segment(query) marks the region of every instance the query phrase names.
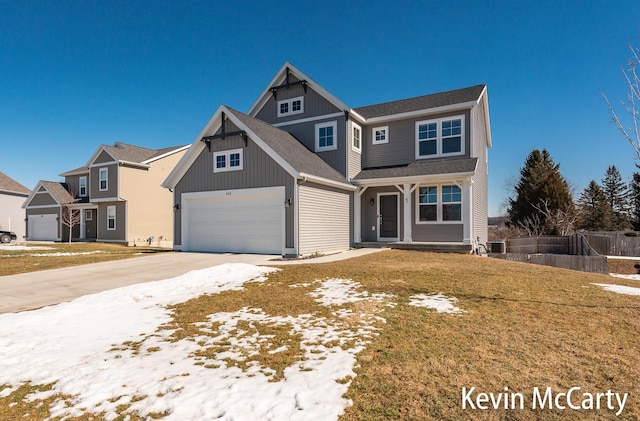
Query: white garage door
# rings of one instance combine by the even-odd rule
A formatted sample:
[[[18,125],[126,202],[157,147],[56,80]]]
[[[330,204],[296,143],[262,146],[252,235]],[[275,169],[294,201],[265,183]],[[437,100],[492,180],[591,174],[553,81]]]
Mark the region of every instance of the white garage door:
[[[39,215],[29,215],[28,220],[28,236],[29,240],[44,241],[54,241],[58,240],[57,225],[57,214],[43,214]]]
[[[284,246],[284,203],[285,191],[284,187],[263,188],[210,192],[186,193],[182,195],[182,250],[189,251],[231,252],[273,254],[282,254]]]

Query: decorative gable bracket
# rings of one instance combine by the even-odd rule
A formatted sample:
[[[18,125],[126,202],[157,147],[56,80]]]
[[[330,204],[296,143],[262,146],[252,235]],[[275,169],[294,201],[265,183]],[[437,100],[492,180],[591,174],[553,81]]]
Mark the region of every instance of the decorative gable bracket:
[[[283,84],[276,86],[272,86],[270,89],[273,95],[274,99],[277,99],[277,91],[281,89],[287,89],[294,86],[302,85],[306,94],[307,92],[307,80],[301,80],[293,82],[290,82],[289,75],[290,77],[290,71],[289,67],[286,67],[286,72],[285,81]]]
[[[209,152],[211,152],[211,141],[215,139],[224,139],[227,137],[238,136],[238,135],[242,137],[244,141],[245,147],[247,146],[248,142],[248,136],[245,130],[241,130],[229,132],[226,132],[224,123],[226,117],[224,112],[221,112],[221,133],[215,135],[205,136],[200,139],[200,141],[204,142],[207,146]]]

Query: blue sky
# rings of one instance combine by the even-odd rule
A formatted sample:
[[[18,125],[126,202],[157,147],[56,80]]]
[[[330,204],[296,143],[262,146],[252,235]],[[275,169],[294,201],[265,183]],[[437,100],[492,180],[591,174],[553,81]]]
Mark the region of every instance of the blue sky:
[[[246,112],[284,62],[288,60],[352,108],[484,83],[488,85],[493,144],[490,154],[490,215],[498,215],[510,192],[506,187],[517,175],[528,153],[535,148],[548,148],[564,176],[580,192],[592,179],[601,180],[608,165],[616,165],[627,180],[635,169],[633,150],[612,125],[600,89],[616,100],[624,97],[626,88],[619,69],[629,56],[627,41],[640,45],[640,1],[419,1],[262,2],[239,0],[232,2],[204,1],[0,1],[0,170],[31,189],[40,179],[59,180],[58,174],[83,165],[99,145],[118,141],[154,148],[191,143],[221,103]]]

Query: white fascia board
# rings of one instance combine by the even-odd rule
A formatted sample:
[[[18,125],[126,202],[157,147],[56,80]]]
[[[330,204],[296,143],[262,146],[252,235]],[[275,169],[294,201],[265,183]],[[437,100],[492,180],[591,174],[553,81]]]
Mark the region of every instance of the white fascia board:
[[[177,148],[166,153],[153,158],[143,161],[142,160],[142,164],[149,164],[153,162],[174,154],[185,150],[189,148],[192,144],[188,144]]]
[[[143,169],[147,169],[151,168],[151,166],[147,164],[136,162],[134,162],[122,160],[118,161],[119,166],[125,166],[139,168]]]
[[[403,119],[425,116],[447,112],[463,110],[469,109],[478,104],[478,101],[471,101],[463,103],[453,104],[444,106],[401,113],[365,119],[367,124],[374,124]]]
[[[95,198],[91,199],[91,203],[114,202],[126,202],[126,200],[121,198],[116,197],[112,197],[110,198]]]
[[[284,122],[272,124],[271,125],[278,128],[286,126],[323,120],[338,118],[344,116],[344,112],[335,112],[337,113],[315,116],[297,120],[292,120]]]
[[[94,164],[92,164],[88,167],[91,168],[95,168],[107,166],[112,165],[118,165],[119,163],[118,159],[113,161],[106,162]]]
[[[205,136],[212,131],[215,133],[221,125],[220,122],[220,115],[224,110],[222,104],[211,117],[203,129],[195,139],[188,147],[187,151],[182,157],[161,185],[164,188],[173,189],[186,173],[193,163],[198,157],[203,149],[206,147],[204,142],[199,141]]]
[[[373,187],[409,183],[432,183],[453,182],[456,180],[461,180],[470,179],[476,172],[465,172],[463,173],[440,174],[434,175],[411,176],[405,177],[395,177],[360,180],[352,180],[351,182],[357,186],[362,186]]]
[[[309,174],[301,172],[298,177],[306,180],[307,181],[327,186],[352,191],[356,191],[357,187],[354,185],[331,180]]]
[[[487,87],[485,86],[480,96],[483,104],[485,108],[485,122],[487,142],[487,147],[491,147],[492,143],[490,123],[489,110],[488,100]]]
[[[59,174],[59,176],[63,177],[77,175],[88,175],[90,171],[89,172],[89,168],[84,168],[82,169],[78,169],[69,171]]]
[[[349,112],[350,116],[353,116],[359,122],[363,124],[365,124],[367,123],[367,119],[362,116],[352,109],[350,109]]]
[[[276,75],[251,107],[247,114],[255,118],[256,113],[266,104],[272,94],[270,90],[271,87],[280,85],[286,79],[286,69],[288,66],[290,73],[300,80],[307,80],[307,86],[314,90],[328,101],[341,110],[348,110],[352,109],[328,91],[311,78],[298,69],[289,62],[285,62]]]

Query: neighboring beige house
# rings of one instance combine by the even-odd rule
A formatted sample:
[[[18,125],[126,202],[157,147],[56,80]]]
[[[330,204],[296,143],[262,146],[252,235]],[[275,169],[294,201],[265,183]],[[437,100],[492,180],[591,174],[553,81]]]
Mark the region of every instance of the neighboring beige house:
[[[25,234],[25,212],[22,205],[30,193],[29,189],[0,171],[0,230],[11,231],[16,233],[18,241],[23,241]]]
[[[61,218],[63,207],[72,201],[81,214],[80,223],[73,228],[72,240],[111,242],[132,245],[146,244],[170,248],[173,243],[173,195],[160,185],[173,169],[190,145],[154,150],[117,142],[112,146],[100,145],[85,166],[59,174],[66,179],[62,182],[40,181],[31,193],[25,203],[27,223],[27,239],[38,241],[68,241],[69,229],[63,223]]]

